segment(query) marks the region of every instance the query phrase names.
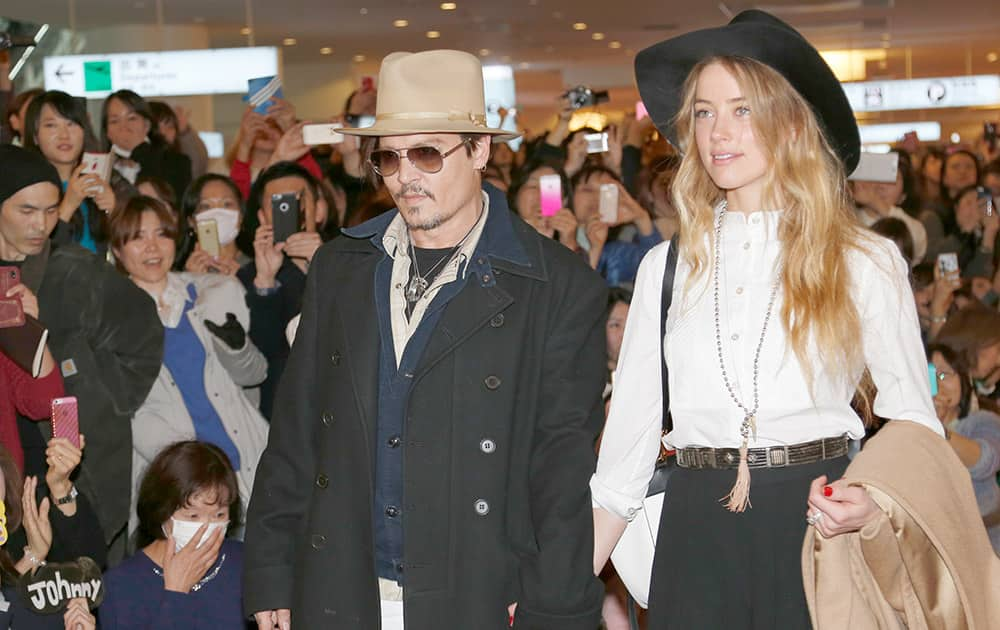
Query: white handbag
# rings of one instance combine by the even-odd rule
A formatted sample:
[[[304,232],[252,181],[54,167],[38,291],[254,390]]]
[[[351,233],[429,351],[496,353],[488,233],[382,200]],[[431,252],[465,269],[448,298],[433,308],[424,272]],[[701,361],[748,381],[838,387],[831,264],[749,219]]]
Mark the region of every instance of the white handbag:
[[[648,608],[649,591],[658,530],[668,480],[676,465],[672,452],[658,461],[648,487],[642,508],[628,524],[611,555],[611,561],[631,596],[641,607]],[[662,419],[664,436],[672,429],[672,420],[669,413],[668,375],[663,352],[667,316],[672,299],[673,287],[677,261],[677,235],[671,239],[666,261],[661,292],[661,350],[660,354],[663,412]],[[630,618],[635,628],[634,608],[630,605]]]

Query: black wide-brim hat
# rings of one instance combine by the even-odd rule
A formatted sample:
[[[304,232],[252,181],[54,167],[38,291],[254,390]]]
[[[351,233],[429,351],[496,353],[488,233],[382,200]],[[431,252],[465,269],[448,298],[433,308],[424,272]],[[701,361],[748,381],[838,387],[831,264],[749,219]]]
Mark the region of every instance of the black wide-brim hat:
[[[840,158],[848,175],[855,170],[860,154],[860,138],[857,123],[841,84],[817,50],[790,25],[763,11],[749,10],[736,15],[727,26],[695,31],[658,43],[639,52],[635,61],[636,78],[641,98],[655,125],[675,147],[679,147],[673,122],[681,106],[683,85],[693,68],[704,59],[717,56],[745,57],[761,62],[780,73],[811,106],[819,121],[830,144]]]

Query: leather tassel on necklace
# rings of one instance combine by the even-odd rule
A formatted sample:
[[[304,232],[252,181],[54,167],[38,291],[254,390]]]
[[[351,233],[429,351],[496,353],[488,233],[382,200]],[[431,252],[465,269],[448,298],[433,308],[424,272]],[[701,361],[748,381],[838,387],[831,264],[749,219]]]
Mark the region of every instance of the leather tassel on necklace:
[[[717,351],[724,383],[732,399],[745,414],[740,429],[742,441],[739,450],[740,461],[738,466],[736,482],[728,495],[719,500],[726,502],[726,508],[732,512],[741,513],[749,506],[750,476],[748,457],[749,441],[751,437],[756,441],[757,433],[757,415],[759,407],[759,367],[760,355],[775,302],[781,279],[780,267],[771,293],[759,341],[754,355],[753,370],[753,409],[748,409],[736,395],[727,375],[723,351],[720,321],[720,304],[719,271],[721,266],[722,222],[727,210],[727,204],[723,202],[721,212],[716,220],[715,231],[713,276],[714,290],[714,314]]]

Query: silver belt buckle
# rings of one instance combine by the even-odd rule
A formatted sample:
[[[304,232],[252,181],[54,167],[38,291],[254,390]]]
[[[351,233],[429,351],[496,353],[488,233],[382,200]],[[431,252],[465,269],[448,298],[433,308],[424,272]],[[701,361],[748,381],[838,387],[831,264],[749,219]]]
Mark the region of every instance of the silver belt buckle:
[[[783,467],[789,465],[789,454],[787,446],[781,446],[777,447],[772,447],[768,450],[767,465],[769,468],[774,467]]]

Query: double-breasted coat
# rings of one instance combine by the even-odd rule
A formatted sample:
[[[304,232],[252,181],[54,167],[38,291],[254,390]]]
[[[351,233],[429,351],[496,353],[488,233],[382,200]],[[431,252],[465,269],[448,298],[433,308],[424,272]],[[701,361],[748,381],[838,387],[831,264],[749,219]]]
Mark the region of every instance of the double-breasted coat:
[[[593,526],[588,482],[595,463],[594,441],[603,424],[602,392],[606,376],[605,331],[606,290],[601,278],[561,245],[543,237],[509,211],[501,192],[492,189],[486,227],[466,270],[464,288],[447,304],[416,369],[403,427],[403,481],[404,614],[407,630],[453,629],[498,630],[508,627],[507,604],[518,601],[515,628],[590,630],[599,624],[603,588],[592,572]],[[380,243],[395,210],[350,231],[317,251],[308,278],[301,322],[275,405],[268,446],[261,458],[248,515],[244,591],[246,612],[291,608],[293,629],[379,629],[380,611],[373,541],[373,492],[380,341],[374,295],[376,265],[387,256]]]

